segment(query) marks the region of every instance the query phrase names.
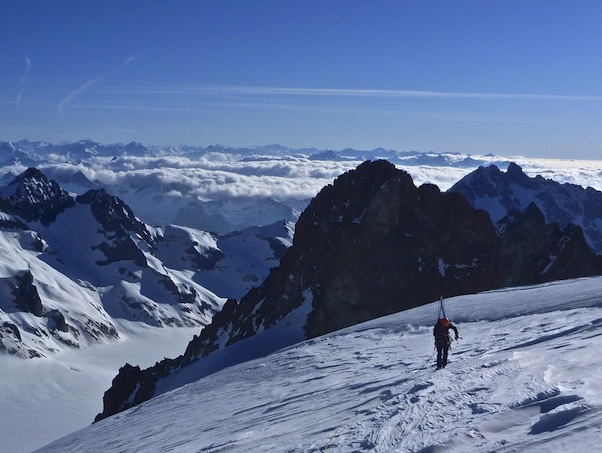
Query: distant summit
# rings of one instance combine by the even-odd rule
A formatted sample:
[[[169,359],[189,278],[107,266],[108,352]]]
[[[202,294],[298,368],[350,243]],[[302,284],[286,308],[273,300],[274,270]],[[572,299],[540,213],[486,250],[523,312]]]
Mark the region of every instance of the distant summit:
[[[573,224],[581,227],[586,240],[594,252],[602,255],[602,192],[589,187],[585,189],[575,184],[561,183],[538,176],[531,178],[524,173],[520,166],[514,163],[510,163],[505,173],[496,166],[480,167],[463,178],[451,187],[449,191],[463,194],[473,207],[487,211],[493,222],[497,222],[514,211],[524,211],[532,202],[542,213],[547,223],[557,222],[560,228]]]
[[[55,181],[49,179],[35,168],[30,168],[15,178],[7,187],[0,189],[0,209],[8,213],[20,216],[25,222],[38,221],[47,226],[56,219],[59,214],[74,205],[74,201],[68,193],[61,189]]]

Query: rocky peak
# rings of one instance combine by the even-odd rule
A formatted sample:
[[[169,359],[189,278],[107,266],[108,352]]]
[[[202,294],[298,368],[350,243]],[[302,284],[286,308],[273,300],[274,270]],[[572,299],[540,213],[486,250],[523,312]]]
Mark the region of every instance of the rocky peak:
[[[368,320],[421,305],[445,297],[473,293],[512,284],[527,284],[602,273],[600,259],[590,251],[578,226],[569,225],[562,231],[557,223],[548,225],[539,208],[533,203],[524,211],[514,211],[496,229],[486,211],[472,207],[462,194],[454,192],[443,193],[435,186],[428,183],[417,188],[409,175],[387,161],[368,161],[337,178],[334,183],[323,188],[302,213],[297,223],[292,245],[261,286],[251,289],[240,301],[229,299],[208,325],[189,344],[184,354],[174,359],[167,359],[144,371],[130,367],[114,380],[114,386],[105,393],[104,409],[97,421],[153,396],[158,380],[193,362],[278,325],[282,327],[297,315],[306,322],[295,328],[303,331],[304,338],[311,338]],[[485,177],[501,175],[497,168],[481,170],[475,177],[482,177],[494,185],[496,180]],[[512,170],[521,179],[519,167]]]
[[[506,173],[509,180],[520,185],[524,187],[528,187],[533,185],[533,181],[530,177],[525,174],[520,166],[513,162],[511,162],[508,166]]]
[[[595,253],[602,254],[602,230],[598,227],[602,222],[602,193],[590,187],[586,188],[573,184],[562,184],[539,176],[532,178],[526,175],[518,165],[510,163],[505,173],[494,166],[482,167],[467,175],[450,188],[448,192],[457,192],[465,196],[473,207],[486,210],[491,217],[493,222],[497,222],[514,211],[524,211],[530,203],[534,203],[543,215],[547,223],[557,222],[562,229],[573,223],[581,228],[588,244]]]
[[[133,141],[124,146],[124,150],[127,155],[134,156],[144,156],[148,154],[148,149],[143,143]]]
[[[18,216],[27,222],[39,221],[46,226],[53,222],[61,212],[74,205],[73,198],[54,181],[48,178],[36,168],[29,168],[23,173],[19,175],[6,187],[0,191],[0,208],[7,212]]]
[[[148,242],[152,241],[150,232],[146,228],[145,224],[138,219],[128,205],[119,198],[111,195],[104,189],[92,189],[76,198],[76,203],[89,204],[92,212],[95,217],[103,227],[105,231],[114,233],[119,235],[123,235],[127,232],[131,232],[135,233]]]
[[[107,240],[96,247],[103,252],[107,259],[97,263],[103,265],[122,260],[132,261],[139,266],[146,267],[147,261],[137,242],[141,240],[151,247],[153,243],[152,237],[145,224],[136,218],[132,210],[119,198],[111,195],[104,189],[93,189],[76,198],[76,203],[88,204],[95,219],[101,224],[102,229],[98,231],[106,236]]]

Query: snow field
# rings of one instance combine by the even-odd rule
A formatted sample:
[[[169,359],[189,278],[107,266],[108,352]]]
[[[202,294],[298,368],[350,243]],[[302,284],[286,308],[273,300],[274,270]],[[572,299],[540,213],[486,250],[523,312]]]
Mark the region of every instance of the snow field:
[[[164,357],[174,357],[183,350],[193,334],[198,333],[199,328],[155,328],[132,322],[120,321],[121,339],[108,343],[91,345],[81,350],[68,350],[50,357],[26,360],[11,356],[3,356],[0,368],[0,400],[5,409],[0,426],[0,452],[12,453],[29,452],[67,434],[90,425],[97,413],[101,412],[103,394],[110,386],[120,367],[127,363],[147,367]]]
[[[44,452],[168,451],[179,452],[354,452],[366,450],[375,452],[558,451],[596,450],[602,429],[602,365],[597,353],[602,346],[602,278],[589,278],[459,297],[445,301],[447,312],[460,330],[461,339],[453,344],[449,367],[435,371],[432,332],[438,302],[363,324],[326,336],[292,345],[270,355],[224,369],[196,381],[189,376],[190,384],[70,435],[40,450]]]

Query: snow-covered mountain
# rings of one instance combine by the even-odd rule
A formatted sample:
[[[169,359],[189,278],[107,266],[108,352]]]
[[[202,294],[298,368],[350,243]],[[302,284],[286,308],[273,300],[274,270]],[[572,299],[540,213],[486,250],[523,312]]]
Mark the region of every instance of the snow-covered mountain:
[[[442,153],[411,151],[400,151],[382,148],[370,150],[358,150],[350,148],[339,150],[322,150],[314,148],[293,148],[276,144],[250,147],[233,147],[216,144],[205,147],[185,145],[175,146],[161,146],[144,144],[139,142],[102,144],[89,139],[85,139],[76,142],[56,144],[23,140],[15,142],[0,142],[0,153],[4,159],[28,158],[39,163],[46,161],[59,161],[74,162],[99,157],[117,158],[130,156],[137,157],[160,156],[189,156],[195,159],[200,159],[212,154],[224,154],[234,156],[238,159],[250,161],[270,157],[288,158],[307,157],[313,160],[339,160],[360,161],[381,159],[406,161],[412,166],[427,163],[431,165],[466,166],[468,161],[472,167],[475,163],[486,161],[478,158],[470,158],[460,153]],[[503,163],[503,158],[497,161]]]
[[[513,161],[519,164],[529,176],[543,175],[561,183],[570,183],[602,190],[600,175],[602,162],[532,159],[516,156],[510,159],[489,154],[471,155],[465,153],[402,151],[379,148],[371,150],[324,150],[309,148],[295,149],[277,145],[237,148],[220,145],[202,146],[159,146],[136,143],[124,144],[102,144],[87,140],[71,143],[55,144],[22,140],[18,142],[0,142],[0,185],[5,185],[29,167],[35,166],[69,192],[80,195],[93,188],[101,188],[123,200],[141,220],[150,225],[176,224],[223,234],[254,226],[268,225],[282,219],[295,222],[310,200],[326,185],[341,174],[368,160],[386,159],[409,173],[417,184],[433,183],[445,191],[466,175],[480,166],[494,165],[503,170]]]
[[[569,226],[561,232],[556,225],[548,225],[535,206],[524,214],[506,218],[503,230],[496,231],[486,211],[473,209],[463,196],[453,192],[443,193],[433,185],[415,186],[410,176],[387,161],[366,162],[339,177],[316,196],[297,222],[292,246],[260,286],[252,289],[239,301],[230,299],[199,334],[193,338],[183,354],[173,359],[166,359],[145,370],[127,365],[123,367],[104,397],[104,407],[97,419],[105,418],[154,397],[170,375],[178,375],[197,361],[211,359],[211,355],[270,329],[286,330],[291,319],[303,319],[303,339],[308,339],[365,321],[421,305],[441,296],[448,297],[507,286],[602,274],[602,259],[589,249],[579,226]]]
[[[181,353],[192,334],[200,334],[199,317],[176,299],[194,296],[204,310],[206,297],[217,299],[214,312],[226,297],[238,300],[266,279],[292,241],[293,224],[315,195],[341,175],[367,160],[385,158],[410,174],[416,183],[435,183],[444,190],[481,165],[494,164],[503,170],[511,159],[450,153],[401,152],[379,149],[368,151],[292,150],[278,145],[240,149],[225,147],[157,147],[142,145],[102,145],[84,141],[59,145],[25,142],[0,144],[2,202],[0,240],[2,292],[0,296],[0,332],[6,345],[24,356],[47,356],[28,361],[0,353],[0,398],[11,415],[0,425],[1,451],[28,451],[89,423],[102,408],[101,398],[120,366],[149,368],[158,360]],[[508,264],[520,284],[566,275],[566,269],[578,275],[596,265],[594,258],[584,259],[582,228],[571,225],[561,228],[548,224],[537,208],[508,216],[497,234],[518,234],[522,242],[500,258]],[[353,338],[335,333],[304,343],[303,323],[311,309],[312,297],[296,311],[267,314],[260,309],[247,319],[258,324],[256,334],[189,366],[159,383],[157,399],[139,406],[141,411],[170,390],[234,364],[233,371],[250,377],[254,371],[237,364],[299,342],[302,354],[304,345],[328,344],[331,337],[353,344]],[[321,373],[306,381],[311,369],[327,366],[342,385],[333,387],[342,397],[343,406],[324,400],[338,412],[325,411],[322,416],[345,425],[344,413],[364,392],[384,401],[378,385],[382,377],[368,374],[376,367],[385,371],[386,363],[365,361],[367,369],[356,390],[352,371],[338,363],[317,365],[292,352],[293,362],[277,361],[286,368],[275,373],[271,389],[259,390],[269,399],[290,390],[300,393],[325,379]],[[155,444],[122,443],[153,452],[157,444],[166,450],[184,451],[200,439],[209,451],[251,445],[246,451],[260,449],[252,427],[283,437],[266,424],[280,408],[252,409],[249,399],[241,398],[242,406],[229,405],[240,413],[215,412],[215,418],[205,417],[211,423],[221,423],[214,438],[204,434],[192,441],[176,429],[183,439],[158,440]],[[602,188],[599,177],[602,164],[593,162],[532,160],[513,157],[528,175],[542,174],[560,182]],[[305,419],[307,429],[290,435],[290,439],[303,438],[293,452],[336,448],[330,443],[344,427],[318,427]],[[508,297],[537,308],[543,300],[566,300],[565,292],[546,291],[546,285],[535,288],[531,299],[520,299],[521,292],[507,292]],[[9,184],[34,164],[58,184],[33,182],[22,185],[21,195]],[[208,386],[224,386],[223,379],[233,379],[227,392],[252,391],[242,386],[226,370],[209,377]],[[556,325],[547,318],[532,318],[535,328],[522,324],[521,339],[531,332],[546,334],[546,325]],[[471,266],[452,266],[444,259],[429,263],[434,272],[468,272]],[[221,233],[201,231],[185,223],[198,220],[201,213],[206,221],[225,227]],[[491,450],[507,442],[485,428],[482,447]],[[392,367],[391,375],[382,379],[393,388],[400,373],[410,382],[414,376]],[[384,426],[382,430],[354,430],[361,437],[387,437],[379,432],[396,429]],[[363,446],[352,436],[349,444],[337,443],[339,451],[356,451]],[[430,341],[430,319],[419,325],[421,343]],[[582,297],[583,305],[597,296],[571,287],[569,296]],[[382,345],[392,338],[379,336],[387,326],[367,335]],[[378,306],[380,291],[369,291],[364,300]],[[82,446],[73,450],[108,451],[105,444]],[[293,414],[302,414],[283,397],[277,403]],[[388,451],[394,447],[378,447],[380,441],[369,440],[363,447]],[[342,258],[323,241],[320,253]],[[232,428],[227,419],[240,419],[243,432]],[[299,375],[283,373],[296,364],[307,363],[299,368]],[[192,318],[194,327],[181,327],[180,317]],[[558,427],[554,410],[550,421],[537,426]],[[481,337],[492,324],[474,325]],[[219,395],[208,392],[208,401],[219,406]],[[321,433],[328,436],[327,447],[321,447],[322,438],[310,441]],[[340,263],[333,261],[327,271],[334,276]],[[521,269],[516,252],[530,264]],[[316,400],[300,398],[300,404],[316,405]],[[509,304],[503,297],[494,300],[503,307]],[[159,311],[155,309],[156,298],[165,303]],[[437,190],[426,187],[421,195],[432,194]],[[239,444],[241,437],[250,439],[251,444]],[[276,440],[273,449],[290,440]],[[282,214],[286,220],[269,225]],[[26,203],[30,195],[41,202]],[[140,429],[153,432],[143,421]],[[493,384],[488,395],[500,391]],[[561,403],[559,419],[566,417]],[[230,311],[215,315],[226,319]],[[536,230],[539,241],[530,240]],[[347,271],[350,283],[355,272]],[[170,225],[178,217],[181,225]],[[447,445],[464,452],[462,446]],[[521,381],[515,373],[508,378]],[[226,439],[221,448],[218,437]]]
[[[475,208],[482,209],[488,212],[495,223],[515,210],[522,213],[532,202],[540,209],[548,223],[557,222],[561,228],[574,223],[582,228],[587,241],[596,253],[602,254],[602,192],[589,187],[585,188],[575,184],[562,183],[538,175],[532,178],[526,175],[517,164],[511,163],[505,173],[493,165],[486,167],[480,167],[453,185],[449,190],[463,194]]]
[[[42,452],[153,452],[158,451],[231,453],[256,451],[319,452],[486,452],[598,451],[602,422],[602,360],[593,352],[602,348],[602,278],[596,277],[457,297],[445,300],[447,312],[459,329],[462,338],[452,345],[451,362],[444,370],[434,370],[432,327],[438,312],[437,302],[303,342],[294,343],[303,330],[303,322],[291,320],[289,331],[269,329],[257,337],[241,342],[230,358],[222,354],[188,369],[187,374],[164,384],[161,396],[120,414],[87,427],[38,450]],[[240,362],[251,349],[258,358],[213,372],[219,361]],[[264,351],[277,349],[271,355],[261,356]]]
[[[291,246],[294,232],[294,224],[284,220],[262,227],[254,227],[224,235],[219,235],[176,225],[170,225],[156,229],[155,255],[168,268],[184,271],[194,271],[193,280],[214,293],[226,298],[240,298],[255,286],[259,286],[267,276],[270,268],[276,267],[287,248]]]
[[[39,357],[70,349],[122,338],[116,319],[135,321],[151,326],[205,326],[228,297],[238,297],[263,280],[290,244],[294,226],[283,221],[275,225],[251,229],[227,236],[221,236],[179,226],[151,227],[140,221],[123,201],[101,189],[93,189],[75,198],[35,168],[30,168],[0,190],[0,337],[0,350],[23,357]]]

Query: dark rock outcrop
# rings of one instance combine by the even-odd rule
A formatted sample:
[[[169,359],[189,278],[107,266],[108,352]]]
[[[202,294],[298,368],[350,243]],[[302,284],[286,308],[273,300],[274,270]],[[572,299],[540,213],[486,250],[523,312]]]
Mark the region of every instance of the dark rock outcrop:
[[[74,199],[54,181],[49,179],[35,168],[30,168],[18,176],[6,187],[0,193],[0,210],[18,216],[26,222],[38,221],[46,226],[53,222],[58,215],[74,205]]]
[[[105,411],[113,413],[117,413],[127,409],[147,400],[152,396],[155,387],[154,382],[146,384],[139,366],[132,366],[126,363],[119,371],[118,375],[113,379],[111,388],[104,394],[103,401]],[[124,389],[128,391],[131,389],[136,389],[135,396],[132,400],[123,400],[122,395]],[[100,413],[95,419],[95,421],[101,420]],[[135,393],[130,390],[130,394]]]
[[[152,238],[144,223],[137,219],[131,209],[120,199],[109,194],[103,189],[91,190],[76,198],[76,203],[89,204],[93,215],[103,228],[99,232],[106,236],[107,240],[95,246],[106,256],[106,260],[98,261],[98,265],[106,265],[123,260],[131,261],[141,267],[146,267],[147,263],[144,254],[130,236],[132,233],[149,244],[152,244]]]
[[[49,322],[49,329],[51,330],[55,329],[64,332],[69,332],[69,327],[63,314],[57,309],[54,309],[49,311],[47,315]]]
[[[21,275],[15,276],[15,283],[13,286],[12,291],[16,304],[21,311],[31,313],[37,317],[43,316],[43,305],[36,286],[35,287],[33,275],[28,269]]]
[[[543,214],[534,203],[531,203],[524,212],[514,211],[508,216],[498,222],[497,226],[502,242],[502,262],[506,275],[506,286],[517,286],[570,278],[574,278],[602,273],[602,257],[593,253],[586,242],[580,227],[570,224],[562,230],[557,223],[546,223]]]

